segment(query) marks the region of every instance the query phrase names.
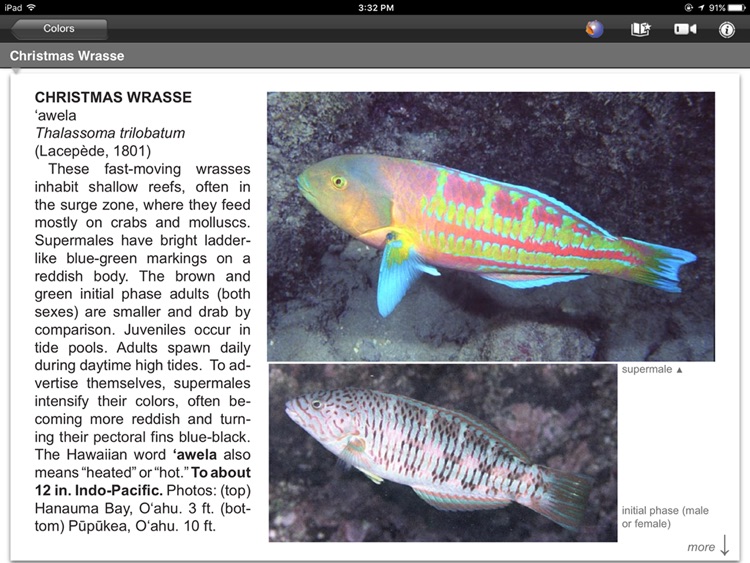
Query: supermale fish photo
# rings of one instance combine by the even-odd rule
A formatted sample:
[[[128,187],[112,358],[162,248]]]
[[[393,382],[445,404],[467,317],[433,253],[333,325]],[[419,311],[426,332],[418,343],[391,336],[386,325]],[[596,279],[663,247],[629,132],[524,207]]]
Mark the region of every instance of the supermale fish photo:
[[[387,480],[409,486],[428,504],[440,510],[467,511],[502,508],[515,501],[533,510],[569,530],[578,530],[584,517],[593,479],[585,475],[570,473],[533,463],[523,451],[504,437],[492,426],[467,414],[432,405],[407,397],[366,389],[346,389],[315,392],[289,400],[286,404],[286,412],[290,418],[345,463],[356,468],[377,484]]]
[[[505,183],[429,162],[376,155],[343,155],[324,160],[305,169],[297,179],[302,194],[316,209],[337,226],[364,243],[383,250],[377,290],[377,309],[384,318],[393,311],[414,281],[423,274],[440,276],[439,267],[470,272],[490,281],[518,289],[531,288],[584,279],[591,275],[603,275],[641,284],[672,293],[680,293],[679,274],[681,266],[696,261],[696,256],[688,251],[611,234],[567,205],[533,188]]]

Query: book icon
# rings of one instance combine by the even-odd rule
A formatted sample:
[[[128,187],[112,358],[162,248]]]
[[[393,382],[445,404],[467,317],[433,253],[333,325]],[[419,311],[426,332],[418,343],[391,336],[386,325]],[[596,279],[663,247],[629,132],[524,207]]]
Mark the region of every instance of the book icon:
[[[635,22],[631,24],[631,35],[637,37],[645,37],[650,34],[651,26],[649,23],[639,23]]]

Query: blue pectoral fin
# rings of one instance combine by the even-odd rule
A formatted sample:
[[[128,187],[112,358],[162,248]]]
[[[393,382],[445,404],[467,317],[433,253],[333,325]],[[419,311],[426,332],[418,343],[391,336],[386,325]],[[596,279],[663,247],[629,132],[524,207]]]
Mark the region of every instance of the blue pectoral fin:
[[[426,264],[415,250],[405,247],[404,242],[398,239],[395,234],[389,234],[380,267],[377,296],[378,310],[382,317],[387,317],[395,308],[401,300],[410,286],[418,277],[424,273],[435,276],[441,275],[437,269]]]
[[[483,278],[496,283],[502,284],[515,289],[525,289],[546,286],[558,283],[574,281],[586,278],[588,274],[556,275],[518,274],[506,273],[491,273],[489,274],[480,274]]]

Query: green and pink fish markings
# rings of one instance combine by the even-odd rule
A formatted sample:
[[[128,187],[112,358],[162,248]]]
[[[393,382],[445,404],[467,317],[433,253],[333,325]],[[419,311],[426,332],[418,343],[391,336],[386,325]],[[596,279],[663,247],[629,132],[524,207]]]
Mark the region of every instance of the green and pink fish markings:
[[[568,529],[577,530],[582,521],[593,480],[588,476],[565,472],[532,463],[525,453],[505,438],[493,427],[467,414],[435,406],[402,396],[364,389],[342,389],[311,393],[286,402],[286,411],[290,418],[343,461],[361,471],[378,485],[385,479],[409,486],[427,503],[441,510],[462,511],[502,508],[515,501],[526,506]]]
[[[305,198],[333,223],[366,244],[384,249],[378,281],[378,310],[383,317],[391,313],[420,274],[440,275],[436,266],[475,273],[488,280],[515,288],[528,288],[581,279],[593,274],[606,275],[651,286],[669,292],[680,292],[678,274],[680,266],[697,260],[691,252],[623,237],[616,237],[561,202],[534,189],[500,182],[427,162],[374,155],[345,155],[327,159],[307,168],[298,178],[298,185]]]

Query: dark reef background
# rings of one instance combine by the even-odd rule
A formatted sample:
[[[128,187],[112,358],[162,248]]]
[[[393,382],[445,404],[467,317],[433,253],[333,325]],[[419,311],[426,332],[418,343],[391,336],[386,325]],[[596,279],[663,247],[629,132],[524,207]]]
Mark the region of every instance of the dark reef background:
[[[715,102],[713,93],[313,93],[298,92],[268,94],[268,360],[335,361],[473,361],[642,361],[709,361],[714,359],[714,192]],[[387,319],[380,318],[375,304],[380,253],[356,241],[325,219],[297,191],[296,176],[306,167],[325,158],[346,153],[374,153],[430,161],[505,182],[528,186],[558,199],[614,234],[689,250],[698,256],[698,261],[681,268],[681,295],[601,276],[529,290],[509,289],[466,273],[443,270],[441,277],[422,276]]]
[[[617,368],[613,364],[557,365],[436,365],[385,364],[377,365],[292,364],[270,366],[270,485],[269,530],[271,541],[453,541],[522,542],[561,541],[617,541]],[[514,503],[503,509],[468,512],[448,512],[437,510],[420,499],[408,486],[387,482],[377,486],[358,470],[342,468],[335,457],[286,415],[284,405],[289,398],[309,392],[351,386],[396,393],[455,410],[461,410],[495,426],[507,438],[526,452],[534,462],[568,471],[587,474],[595,479],[582,528],[577,532],[569,531],[527,508]]]

